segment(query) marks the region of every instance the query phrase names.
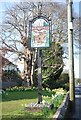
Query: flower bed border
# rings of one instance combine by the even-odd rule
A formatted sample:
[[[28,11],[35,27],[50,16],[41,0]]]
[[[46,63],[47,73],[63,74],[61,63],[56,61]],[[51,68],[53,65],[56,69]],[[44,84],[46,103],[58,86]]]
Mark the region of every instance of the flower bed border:
[[[68,111],[69,103],[69,92],[68,92],[63,101],[59,108],[57,110],[53,117],[54,119],[55,120],[60,119],[58,120],[65,118]]]

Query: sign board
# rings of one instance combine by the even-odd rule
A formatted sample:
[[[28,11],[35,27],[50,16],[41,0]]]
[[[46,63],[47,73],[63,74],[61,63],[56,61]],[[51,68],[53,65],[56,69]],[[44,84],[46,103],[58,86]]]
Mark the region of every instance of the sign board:
[[[30,38],[31,36],[31,48],[45,48],[50,46],[50,24],[49,20],[45,18],[40,16],[41,17],[38,17],[32,20],[31,25]]]

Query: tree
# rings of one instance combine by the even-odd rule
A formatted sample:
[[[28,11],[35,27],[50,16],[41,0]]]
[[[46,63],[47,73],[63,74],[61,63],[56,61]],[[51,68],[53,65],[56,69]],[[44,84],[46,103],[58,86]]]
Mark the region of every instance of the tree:
[[[27,81],[31,80],[31,84],[33,84],[33,80],[34,68],[36,63],[37,57],[36,58],[37,54],[36,49],[30,49],[28,46],[29,41],[28,43],[29,38],[28,34],[29,28],[29,22],[32,18],[37,16],[38,14],[38,3],[30,2],[22,2],[15,4],[9,10],[9,8],[7,9],[3,23],[4,23],[4,26],[2,26],[2,34],[3,46],[7,46],[9,48],[13,51],[13,53],[17,54],[19,60],[20,58],[20,60],[24,59],[24,78],[28,79],[27,80]],[[66,16],[67,12],[66,9],[66,5],[62,3],[63,4],[59,3],[47,2],[42,2],[42,11],[41,9],[42,15],[43,15],[47,17],[51,18],[52,22],[52,31],[51,35],[52,39],[53,42],[61,44],[66,41],[67,41],[67,23]],[[58,65],[57,66],[58,68]]]
[[[64,52],[63,53],[63,49],[59,43],[52,42],[51,46],[52,47],[48,49],[43,51],[42,69],[43,82],[43,86],[46,87],[50,87],[48,88],[52,89],[56,86],[54,85],[56,80],[58,79],[60,75],[63,70],[64,65],[62,56]]]
[[[21,4],[14,5],[11,10],[9,9],[7,9],[5,21],[3,22],[5,22],[5,26],[3,26],[2,31],[3,32],[2,35],[3,44],[7,47],[8,47],[12,50],[14,51],[12,52],[17,54],[19,59],[21,60],[23,57],[24,61],[24,78],[28,76],[28,79],[30,79],[31,69],[30,71],[31,67],[31,52],[28,48],[27,44],[28,38],[28,30],[29,20],[31,17],[31,8],[33,4],[25,3],[26,4],[20,3]]]

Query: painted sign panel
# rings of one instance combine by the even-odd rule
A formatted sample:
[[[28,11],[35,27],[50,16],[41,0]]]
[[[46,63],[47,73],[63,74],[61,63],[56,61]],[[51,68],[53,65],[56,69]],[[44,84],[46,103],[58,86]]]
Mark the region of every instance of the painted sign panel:
[[[32,21],[31,30],[31,47],[33,48],[36,47],[34,48],[48,47],[50,46],[50,25],[49,21],[46,20],[42,18],[37,18],[36,21],[35,19],[33,23]]]

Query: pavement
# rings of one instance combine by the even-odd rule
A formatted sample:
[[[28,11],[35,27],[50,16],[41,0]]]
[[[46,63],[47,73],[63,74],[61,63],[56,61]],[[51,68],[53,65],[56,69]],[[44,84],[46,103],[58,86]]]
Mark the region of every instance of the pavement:
[[[75,88],[75,112],[72,114],[69,115],[71,116],[70,119],[75,120],[81,120],[81,85],[77,85]]]

